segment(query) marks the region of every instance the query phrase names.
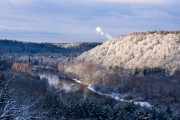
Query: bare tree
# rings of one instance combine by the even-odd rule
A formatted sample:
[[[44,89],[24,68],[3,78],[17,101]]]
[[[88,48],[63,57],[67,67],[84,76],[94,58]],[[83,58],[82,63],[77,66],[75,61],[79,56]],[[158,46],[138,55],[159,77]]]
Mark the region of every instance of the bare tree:
[[[23,103],[19,103],[18,98],[14,97],[11,97],[11,92],[13,92],[13,88],[10,85],[11,81],[12,82],[20,76],[17,74],[12,78],[7,81],[8,82],[2,81],[5,82],[2,86],[0,90],[0,120],[13,119],[24,119],[28,120],[33,119],[44,119],[47,113],[42,110],[35,110],[35,109],[39,102],[41,98],[36,99],[35,102],[33,99],[33,101],[29,98],[26,100],[24,104]]]
[[[1,85],[2,87],[0,91],[0,119],[11,118],[16,116],[19,111],[19,109],[18,111],[15,105],[16,101],[12,99],[9,98],[8,95],[9,97],[9,92],[10,92],[9,88],[8,88],[11,82],[16,79],[19,75],[15,75],[14,77],[10,79],[6,82],[3,80],[1,81],[2,85]],[[4,84],[3,86],[3,82],[5,82]]]

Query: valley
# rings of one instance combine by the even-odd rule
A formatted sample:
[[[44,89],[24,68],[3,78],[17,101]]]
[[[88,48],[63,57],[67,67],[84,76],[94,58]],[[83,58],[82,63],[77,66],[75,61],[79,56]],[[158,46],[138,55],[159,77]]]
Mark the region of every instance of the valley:
[[[179,24],[180,18],[180,1],[176,0],[78,0],[0,0],[0,101],[0,120],[180,120],[180,28]]]
[[[179,66],[178,48],[179,32],[168,32],[160,33],[153,32],[149,33],[136,33],[110,40],[104,43],[52,43],[54,44],[46,43],[28,43],[4,40],[0,41],[1,50],[0,65],[1,95],[1,101],[8,101],[2,104],[0,118],[3,118],[7,116],[12,119],[17,117],[23,119],[34,119],[38,118],[43,119],[84,119],[88,118],[93,119],[97,118],[100,119],[142,119],[170,119],[177,120],[179,119],[180,101],[180,83],[178,66]],[[165,46],[166,41],[167,42],[172,44],[167,47],[161,48],[161,53],[156,48],[157,44],[148,42],[151,37],[155,42],[158,37],[159,43]],[[142,51],[138,58],[134,55],[140,51]],[[151,53],[151,57],[144,57],[144,54],[148,54]],[[138,46],[139,51],[133,51]],[[144,49],[148,46],[148,51]],[[14,107],[18,109],[10,109]],[[124,48],[125,46],[129,49]]]

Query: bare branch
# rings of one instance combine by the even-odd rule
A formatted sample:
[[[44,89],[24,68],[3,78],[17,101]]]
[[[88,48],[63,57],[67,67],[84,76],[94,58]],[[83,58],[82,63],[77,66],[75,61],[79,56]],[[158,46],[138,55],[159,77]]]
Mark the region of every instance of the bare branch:
[[[16,75],[11,79],[8,80],[4,87],[1,91],[0,93],[0,97],[1,99],[4,92],[7,88],[11,81],[12,81],[18,77],[20,75],[18,74]]]

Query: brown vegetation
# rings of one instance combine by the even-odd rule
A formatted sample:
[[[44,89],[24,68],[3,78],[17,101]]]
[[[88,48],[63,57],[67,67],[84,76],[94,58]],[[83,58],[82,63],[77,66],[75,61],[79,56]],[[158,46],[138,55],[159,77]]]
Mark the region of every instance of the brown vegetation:
[[[65,65],[60,63],[59,63],[57,67],[59,72],[64,72],[64,69]]]
[[[95,84],[96,82],[96,80],[100,79],[101,76],[100,75],[101,73],[102,75],[104,71],[99,67],[98,66],[93,64],[89,62],[84,62],[80,63],[77,63],[77,64],[73,66],[71,65],[72,66],[68,66],[64,65],[63,67],[65,68],[63,68],[65,73],[67,73],[72,76],[77,77],[77,78],[82,80],[85,83],[91,84]],[[61,64],[59,67],[58,65],[59,70],[63,69],[62,68],[62,66]]]
[[[13,63],[12,68],[14,70],[21,72],[25,72],[30,73],[31,71],[31,64],[29,63]]]
[[[180,105],[180,95],[179,97],[180,91],[179,92],[180,87],[180,83],[177,81],[179,80],[172,81],[172,80],[171,76],[165,76],[164,73],[164,69],[161,70],[160,68],[149,69],[141,70],[142,74],[137,73],[136,75],[130,73],[128,74],[123,74],[124,69],[116,67],[117,68],[111,67],[108,69],[99,66],[91,63],[89,62],[81,62],[83,63],[78,63],[72,67],[65,67],[64,71],[69,74],[77,77],[84,83],[92,84],[93,85],[101,90],[105,92],[113,92],[111,91],[117,92],[123,94],[130,94],[132,99],[141,99],[144,101],[150,101],[153,103],[168,105]],[[127,69],[126,72],[128,71]]]

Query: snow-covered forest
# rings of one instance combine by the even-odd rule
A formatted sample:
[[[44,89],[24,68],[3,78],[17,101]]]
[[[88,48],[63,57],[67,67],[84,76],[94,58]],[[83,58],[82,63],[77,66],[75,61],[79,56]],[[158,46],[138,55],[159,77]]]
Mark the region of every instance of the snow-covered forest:
[[[179,31],[151,31],[153,32],[139,33],[135,33],[128,35],[121,36],[117,38],[107,41],[101,45],[96,47],[91,50],[84,53],[77,57],[76,62],[72,65],[63,66],[64,70],[67,74],[77,78],[83,83],[90,85],[98,92],[112,96],[113,94],[117,94],[118,99],[121,99],[133,101],[144,101],[148,102],[153,105],[169,106],[175,110],[180,109],[180,90],[179,92],[180,87],[179,64],[180,66],[179,57],[179,46],[180,36]],[[62,66],[59,66],[59,70],[62,71]]]
[[[76,57],[85,51],[87,51],[97,46],[97,45],[101,45],[102,43],[95,42],[91,42],[71,43],[38,43],[26,42],[22,42],[10,40],[0,40],[0,53],[1,57],[3,60],[7,60],[10,62],[23,62],[28,63],[28,62],[35,65],[42,65],[54,67],[57,67],[58,63],[66,64],[67,63],[72,63]]]
[[[103,119],[143,120],[147,119],[168,120],[180,120],[180,96],[179,57],[179,46],[180,36],[179,31],[168,32],[164,31],[152,31],[154,32],[136,33],[109,40],[104,43],[38,43],[21,42],[9,40],[0,40],[0,119],[5,120],[9,119],[16,120],[28,120],[37,119],[50,120],[65,119]],[[49,74],[54,74],[57,76],[52,76]]]
[[[24,120],[41,119],[45,120],[70,119],[121,119],[156,119],[163,120],[169,119],[178,120],[180,116],[178,112],[174,112],[170,107],[164,108],[157,106],[153,106],[152,108],[146,107],[141,107],[140,105],[136,105],[132,103],[116,101],[107,98],[101,97],[97,99],[91,98],[92,97],[84,98],[81,92],[73,92],[67,93],[63,91],[56,89],[48,85],[46,79],[42,80],[37,76],[22,72],[8,71],[1,70],[0,79],[1,84],[0,89],[0,119],[5,120],[9,119],[16,120]],[[1,67],[4,64],[1,62]]]
[[[179,59],[180,61],[180,32],[178,31],[170,32],[164,31],[160,31],[160,32],[138,33],[122,36],[119,37],[105,42],[104,44],[84,53],[80,56],[78,58],[79,61],[89,61],[97,64],[101,64],[106,67],[117,67],[122,67],[126,69],[131,69],[148,67],[150,68],[161,67],[169,70],[172,72],[179,69],[180,64]],[[96,56],[93,55],[96,54]]]
[[[97,45],[101,45],[103,43],[97,42],[90,42],[72,43],[39,43],[27,42],[23,42],[12,40],[1,39],[0,42],[0,49],[1,53],[34,53],[66,53],[81,53],[85,51],[87,51],[97,46]]]

